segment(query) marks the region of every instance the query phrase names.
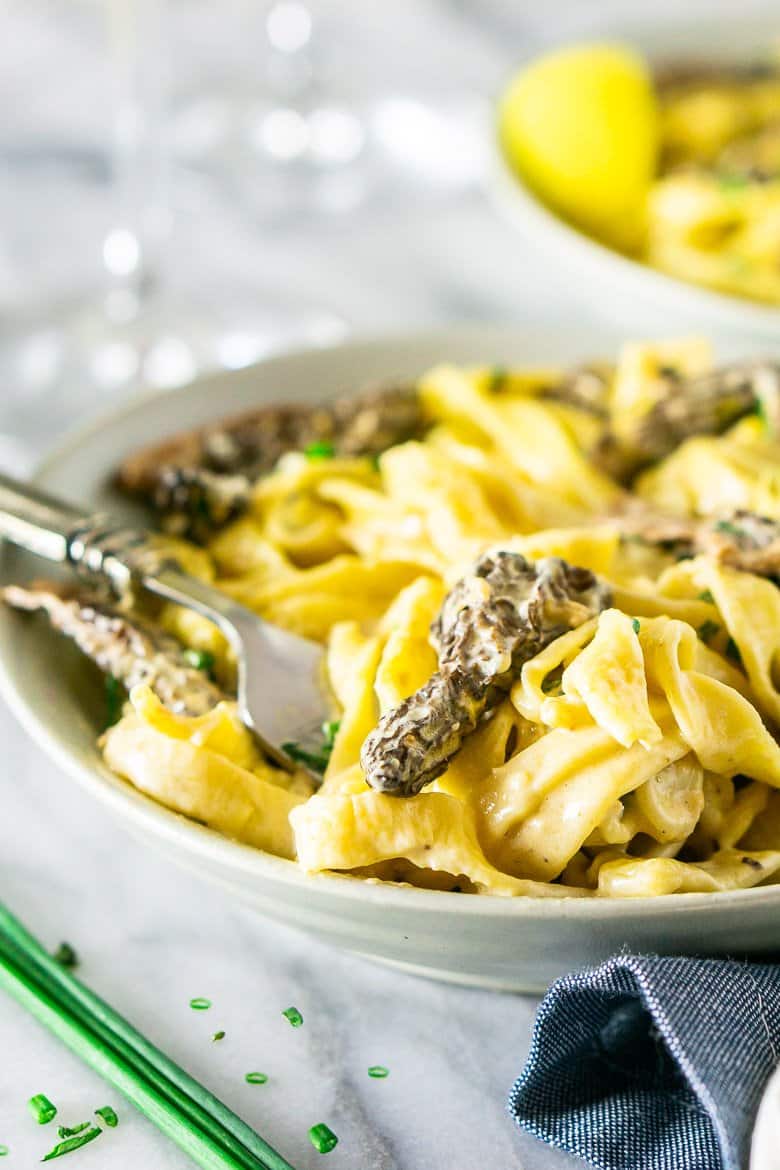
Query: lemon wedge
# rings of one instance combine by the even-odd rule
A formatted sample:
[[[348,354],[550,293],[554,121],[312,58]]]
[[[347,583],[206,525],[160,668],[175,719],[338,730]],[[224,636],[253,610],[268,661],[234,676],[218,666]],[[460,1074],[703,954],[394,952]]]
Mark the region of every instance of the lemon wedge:
[[[499,140],[507,160],[544,202],[581,228],[613,246],[630,251],[639,248],[644,234],[646,197],[657,167],[659,117],[656,97],[648,67],[637,53],[621,45],[593,44],[565,48],[539,58],[520,72],[510,83],[499,102]]]

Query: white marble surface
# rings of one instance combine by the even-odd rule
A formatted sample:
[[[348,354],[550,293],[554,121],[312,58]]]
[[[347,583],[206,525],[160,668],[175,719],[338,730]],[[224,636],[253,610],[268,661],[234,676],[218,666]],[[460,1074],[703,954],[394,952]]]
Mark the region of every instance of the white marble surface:
[[[518,1134],[505,1111],[506,1093],[524,1061],[536,1003],[521,998],[436,985],[349,958],[255,917],[131,837],[68,780],[0,709],[3,766],[0,772],[0,896],[51,948],[65,938],[79,950],[82,978],[258,1129],[300,1170],[324,1164],[337,1170],[550,1170],[575,1164]],[[194,171],[175,189],[175,230],[168,254],[169,279],[180,291],[228,281],[239,295],[278,288],[337,313],[355,330],[416,327],[442,320],[567,318],[610,313],[520,247],[510,230],[495,219],[478,186],[478,163],[437,184],[398,173],[388,188],[378,183],[354,209],[327,216],[260,214],[251,175]],[[121,1125],[79,1153],[74,1165],[111,1170],[183,1170],[190,1162],[10,1001],[0,997],[0,1142],[11,1147],[7,1167],[31,1167],[53,1143],[53,1134],[36,1126],[26,1112],[27,1097],[43,1091],[58,1104],[62,1122],[77,1123],[106,1101],[117,1106]],[[55,293],[74,281],[74,249],[81,249],[80,274],[88,284],[90,230],[106,213],[107,192],[92,184],[79,193],[69,172],[3,164],[0,187],[0,301],[44,331]],[[413,31],[386,39],[387,56],[410,61],[409,45],[418,53],[408,84],[420,92],[427,65],[423,39],[441,31],[449,62],[459,54],[472,112],[529,38],[547,39],[631,5],[556,3],[542,6],[492,0],[484,5],[433,3],[402,6]],[[27,143],[25,126],[43,112],[61,126],[95,130],[94,108],[70,85],[44,87],[43,78],[57,72],[59,47],[77,38],[65,4],[13,0],[4,10],[0,52],[14,67],[0,70],[0,148]],[[0,398],[0,462],[20,466],[96,405],[100,396],[58,374],[51,384],[24,388],[8,362]],[[308,1126],[326,1121],[341,1139],[325,1164],[307,1141]],[[460,75],[450,67],[427,79],[433,92],[458,95]],[[354,4],[373,49],[383,41],[362,5]],[[293,1003],[304,1013],[304,1027],[293,1031],[280,1012]],[[243,1074],[256,1068],[270,1075],[266,1086],[247,1086]],[[370,1080],[365,1070],[376,1062],[391,1068],[387,1081]],[[0,357],[13,353],[14,324],[7,319]],[[207,1013],[191,1012],[188,1000],[202,994],[214,1002]],[[387,88],[402,85],[383,60]],[[227,1033],[219,1044],[209,1039],[217,1028]],[[55,234],[59,215],[69,229]]]

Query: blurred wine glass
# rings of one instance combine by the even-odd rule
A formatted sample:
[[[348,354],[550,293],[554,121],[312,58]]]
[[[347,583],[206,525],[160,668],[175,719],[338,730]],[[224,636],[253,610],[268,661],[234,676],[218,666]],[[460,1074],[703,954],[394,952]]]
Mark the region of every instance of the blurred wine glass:
[[[4,416],[18,430],[32,429],[37,439],[55,433],[74,415],[110,392],[138,381],[161,388],[182,383],[204,368],[243,366],[272,350],[300,342],[323,343],[342,335],[345,326],[338,314],[307,302],[294,288],[285,292],[273,276],[235,279],[221,257],[218,238],[201,249],[197,216],[208,196],[173,179],[167,150],[165,109],[174,53],[168,38],[168,5],[162,0],[29,0],[11,6],[25,50],[39,72],[27,90],[39,119],[15,131],[12,117],[0,125],[0,154],[5,154],[0,204],[13,212],[14,236],[0,252],[0,371],[5,389]],[[47,88],[47,69],[61,67],[64,53],[78,74],[79,106],[61,111],[40,98]]]

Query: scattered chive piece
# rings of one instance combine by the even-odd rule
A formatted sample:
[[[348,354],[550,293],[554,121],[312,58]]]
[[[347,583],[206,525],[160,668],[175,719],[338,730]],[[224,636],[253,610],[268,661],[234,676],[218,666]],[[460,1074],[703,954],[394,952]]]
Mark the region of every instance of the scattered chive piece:
[[[250,1084],[266,1084],[269,1078],[268,1078],[267,1074],[257,1071],[255,1072],[250,1072],[245,1075],[245,1081]]]
[[[389,1070],[386,1066],[376,1065],[368,1068],[368,1076],[375,1079],[383,1079],[389,1077]]]
[[[192,1010],[201,1011],[208,1010],[212,1005],[210,999],[203,997],[197,997],[190,1000],[190,1004],[189,1005]]]
[[[710,590],[706,589],[697,595],[698,600],[714,604],[714,597]]]
[[[369,459],[372,469],[377,472],[381,470],[380,460],[381,456],[379,452],[370,456]]]
[[[743,531],[739,526],[728,520],[721,520],[716,523],[715,527],[716,531],[740,537],[744,535]]]
[[[639,619],[633,617],[632,622],[632,627],[634,632],[638,635],[641,627]]]
[[[28,1104],[30,1111],[37,1122],[42,1125],[51,1121],[57,1115],[57,1107],[43,1094],[37,1094],[29,1099]]]
[[[292,1027],[297,1028],[303,1025],[303,1017],[299,1010],[296,1007],[292,1006],[283,1011],[282,1015],[288,1020]]]
[[[306,458],[314,461],[334,458],[335,450],[333,443],[327,440],[317,440],[308,445],[304,451]]]
[[[107,674],[104,683],[106,706],[106,716],[105,725],[106,729],[116,724],[121,717],[124,700],[124,688],[117,678],[111,674]]]
[[[9,1147],[5,1145],[0,1145],[0,1157],[7,1156],[10,1152]]]
[[[184,650],[184,657],[191,666],[211,676],[215,663],[215,658],[214,654],[206,650],[198,650],[189,648]]]
[[[719,632],[721,627],[717,623],[707,620],[698,629],[698,634],[702,641],[707,642]]]
[[[72,1127],[60,1125],[58,1128],[58,1136],[62,1139],[74,1136],[82,1132],[91,1126],[91,1121],[86,1121]]]
[[[56,1145],[52,1150],[41,1159],[42,1162],[49,1161],[69,1153],[85,1145],[101,1134],[102,1130],[98,1127],[93,1127]]]
[[[743,189],[748,185],[748,180],[744,175],[734,174],[724,174],[718,177],[718,185],[722,191],[735,191]]]
[[[53,955],[54,960],[63,967],[69,969],[75,968],[79,962],[77,954],[73,947],[68,942],[61,942],[57,948]]]
[[[309,1131],[309,1137],[312,1144],[320,1153],[324,1154],[333,1150],[338,1143],[338,1138],[328,1126],[324,1123],[320,1123],[311,1127]]]
[[[541,688],[544,694],[550,694],[560,692],[562,680],[563,666],[562,664],[549,672],[542,681]]]
[[[109,1128],[115,1128],[118,1124],[118,1117],[113,1107],[107,1105],[99,1108],[94,1111],[96,1116],[99,1116]]]
[[[736,664],[740,666],[742,665],[742,657],[738,647],[731,635],[728,639],[725,650],[725,655]]]
[[[322,724],[322,731],[325,742],[325,746],[332,748],[336,736],[339,731],[341,720],[334,720],[332,721],[327,721]]]
[[[503,367],[498,366],[492,368],[489,374],[487,387],[488,393],[499,393],[505,388],[508,377],[508,371]]]
[[[340,721],[327,721],[322,724],[323,744],[321,750],[317,753],[308,752],[295,742],[287,742],[282,744],[282,750],[292,759],[321,774],[325,772],[331,756],[336,735],[340,726]]]
[[[295,742],[286,742],[281,745],[282,750],[295,762],[303,764],[312,770],[320,773],[324,773],[328,761],[324,754],[316,754],[308,752],[303,749]]]
[[[224,1030],[219,1030],[212,1035],[212,1042],[220,1041],[224,1038],[226,1034]]]

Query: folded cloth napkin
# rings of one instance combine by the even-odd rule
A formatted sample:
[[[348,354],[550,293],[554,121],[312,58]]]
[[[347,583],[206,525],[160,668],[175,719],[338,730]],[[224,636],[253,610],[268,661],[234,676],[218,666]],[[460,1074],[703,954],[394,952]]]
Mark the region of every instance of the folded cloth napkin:
[[[556,1147],[580,1157],[601,1170],[742,1170],[747,1164],[751,1132],[763,1088],[780,1056],[780,964],[622,954],[590,969],[564,977],[550,987],[539,1008],[527,1065],[510,1092],[509,1108],[520,1127]]]

